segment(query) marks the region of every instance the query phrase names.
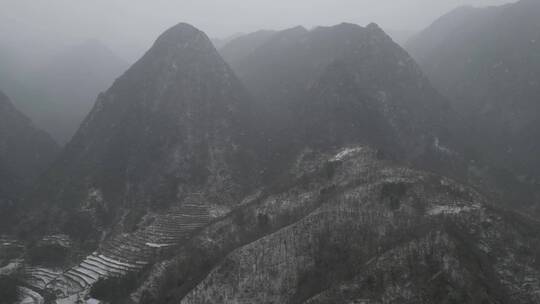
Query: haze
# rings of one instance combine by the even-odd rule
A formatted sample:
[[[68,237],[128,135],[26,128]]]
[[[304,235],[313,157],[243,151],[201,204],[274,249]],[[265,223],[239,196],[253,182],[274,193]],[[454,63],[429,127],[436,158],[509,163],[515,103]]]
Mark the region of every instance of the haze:
[[[2,0],[0,14],[0,42],[28,55],[28,65],[35,61],[39,63],[41,57],[57,52],[66,46],[75,45],[89,39],[98,39],[127,61],[133,62],[147,49],[156,36],[166,28],[181,21],[191,23],[205,31],[213,38],[224,38],[237,33],[254,31],[260,29],[280,29],[300,24],[309,27],[319,25],[328,25],[343,22],[350,22],[363,25],[373,21],[396,35],[407,35],[426,26],[439,16],[458,6],[465,5],[484,6],[512,2],[507,0],[446,0],[442,1],[424,0],[297,0],[293,1],[279,0],[197,0],[184,0],[180,1],[164,0],[102,0],[84,1],[62,0]]]
[[[299,304],[369,303],[540,304],[540,0],[8,0],[0,0],[0,304],[204,304],[274,303]]]

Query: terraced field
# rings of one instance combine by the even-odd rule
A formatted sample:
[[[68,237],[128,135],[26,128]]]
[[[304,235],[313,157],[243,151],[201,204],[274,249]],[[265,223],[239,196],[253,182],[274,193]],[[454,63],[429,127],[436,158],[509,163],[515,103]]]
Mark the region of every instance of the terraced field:
[[[19,287],[19,303],[24,304],[42,304],[44,303],[44,299],[40,294],[33,290],[25,287]]]
[[[67,298],[85,292],[96,282],[102,278],[123,276],[129,273],[137,272],[156,259],[163,250],[179,245],[182,241],[187,239],[193,232],[207,224],[210,220],[208,209],[203,205],[193,202],[178,207],[174,207],[164,213],[156,215],[153,222],[146,227],[130,234],[119,234],[105,241],[99,249],[88,256],[77,265],[64,271],[36,267],[25,269],[25,281],[32,289],[24,287],[20,289],[21,299],[25,303],[40,303],[41,299],[36,296],[36,291],[46,291],[56,295],[58,299]]]

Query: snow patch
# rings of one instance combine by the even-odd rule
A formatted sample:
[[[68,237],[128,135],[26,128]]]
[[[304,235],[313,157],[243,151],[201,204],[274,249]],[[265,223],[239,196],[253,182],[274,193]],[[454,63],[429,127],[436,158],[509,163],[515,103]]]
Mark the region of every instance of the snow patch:
[[[127,263],[124,263],[114,259],[100,254],[98,257],[104,260],[113,264],[130,268],[136,267],[135,265]]]
[[[95,273],[90,270],[83,268],[78,266],[73,269],[81,273],[82,273],[93,280],[97,281],[99,278],[99,274],[97,277]]]
[[[230,208],[223,206],[215,205],[211,205],[209,208],[209,214],[210,218],[218,218],[222,217],[226,215],[230,212]]]
[[[164,244],[152,243],[148,242],[144,244],[147,246],[153,248],[159,248],[173,246],[170,244]]]
[[[11,262],[5,266],[0,268],[0,276],[5,275],[9,275],[13,273],[20,267],[21,263],[21,261],[20,260],[16,260],[12,262]]]
[[[427,213],[430,215],[450,214],[452,215],[459,214],[463,212],[468,212],[479,209],[479,206],[459,206],[453,205],[455,206],[444,205],[446,206],[436,206],[430,209]]]
[[[354,154],[356,154],[362,151],[363,149],[359,147],[355,147],[357,148],[347,148],[343,150],[334,156],[331,160],[332,161],[341,161],[350,156]]]

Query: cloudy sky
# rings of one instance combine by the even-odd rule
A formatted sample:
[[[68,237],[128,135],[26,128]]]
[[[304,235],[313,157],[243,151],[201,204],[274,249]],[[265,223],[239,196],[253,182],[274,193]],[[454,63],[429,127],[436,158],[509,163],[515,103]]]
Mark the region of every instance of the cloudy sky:
[[[382,28],[400,31],[416,31],[428,25],[436,18],[454,8],[463,5],[485,6],[502,4],[513,0],[0,0],[0,41],[15,41],[11,43],[23,45],[30,49],[40,49],[44,52],[49,48],[59,48],[65,45],[73,45],[88,39],[99,39],[121,56],[130,61],[139,56],[163,30],[181,21],[190,23],[203,30],[211,37],[224,37],[241,32],[248,32],[260,29],[280,29],[298,25],[303,25],[309,28],[318,25],[328,25],[344,22],[351,22],[364,25],[370,22],[377,22]]]

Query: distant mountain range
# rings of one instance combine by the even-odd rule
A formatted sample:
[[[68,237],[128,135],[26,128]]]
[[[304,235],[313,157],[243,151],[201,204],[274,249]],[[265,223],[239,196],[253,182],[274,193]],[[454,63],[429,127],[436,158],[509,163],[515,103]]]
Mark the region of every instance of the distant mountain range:
[[[128,64],[112,53],[106,46],[95,40],[91,40],[66,50],[61,54],[57,55],[42,67],[29,67],[25,69],[16,60],[10,68],[2,71],[0,77],[3,81],[5,88],[19,108],[33,120],[36,124],[50,133],[59,143],[64,144],[69,140],[91,108],[98,94],[106,89],[116,77],[120,76],[127,68]],[[13,61],[8,56],[5,61]],[[15,54],[11,58],[18,58]],[[7,62],[4,66],[9,66]]]
[[[540,176],[540,145],[538,141],[540,126],[539,114],[540,110],[540,42],[540,2],[532,0],[523,0],[518,2],[497,7],[483,8],[461,7],[442,17],[408,43],[407,48],[416,59],[438,89],[447,96],[458,113],[470,124],[468,152],[476,162],[487,163],[492,167],[498,167],[493,175],[502,188],[507,188],[510,184],[514,189],[513,204],[529,204],[537,201]]]
[[[393,157],[406,161],[429,162],[432,167],[431,160],[452,158],[451,153],[441,154],[436,142],[443,146],[459,147],[454,143],[457,132],[452,130],[456,123],[445,99],[434,90],[413,59],[376,25],[372,24],[365,28],[356,25],[344,23],[333,27],[319,27],[309,31],[301,27],[293,28],[278,32],[261,31],[237,38],[222,48],[221,52],[251,93],[261,116],[260,122],[266,135],[264,144],[273,147],[268,158],[277,160],[267,164],[267,168],[280,170],[283,158],[294,157],[298,151],[294,151],[294,147],[302,149],[307,142],[328,147],[334,147],[353,142],[373,144]]]

